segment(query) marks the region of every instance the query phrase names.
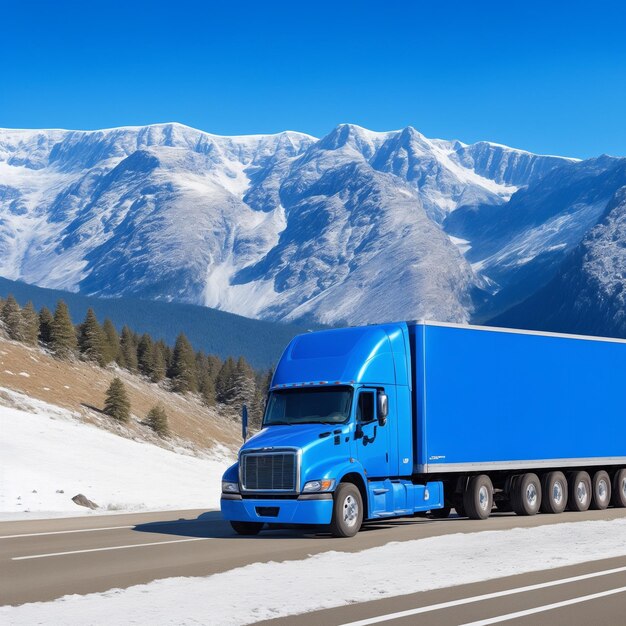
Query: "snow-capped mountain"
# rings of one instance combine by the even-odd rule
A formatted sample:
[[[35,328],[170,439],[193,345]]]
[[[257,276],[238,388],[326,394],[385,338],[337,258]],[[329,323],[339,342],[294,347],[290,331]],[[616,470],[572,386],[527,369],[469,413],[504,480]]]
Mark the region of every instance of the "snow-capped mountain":
[[[596,222],[623,181],[618,159],[608,157],[586,162],[559,157],[538,155],[487,142],[471,144],[427,138],[411,127],[392,132],[375,132],[344,123],[321,139],[290,131],[272,135],[220,137],[174,123],[94,131],[36,130],[0,130],[0,275],[43,286],[103,296],[125,295],[202,304],[252,317],[280,320],[311,319],[326,323],[356,323],[419,317],[461,321],[502,309],[528,296],[553,277],[561,262]]]
[[[526,300],[494,320],[496,324],[517,326],[524,328],[597,335],[626,337],[626,293],[624,289],[626,278],[626,186],[622,186],[611,199],[599,223],[594,226],[559,269],[556,275],[549,283]]]

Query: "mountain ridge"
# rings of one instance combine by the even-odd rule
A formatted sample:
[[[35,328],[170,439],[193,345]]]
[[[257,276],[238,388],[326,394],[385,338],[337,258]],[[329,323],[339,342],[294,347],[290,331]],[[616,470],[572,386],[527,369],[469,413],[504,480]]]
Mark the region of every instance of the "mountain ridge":
[[[394,131],[371,131],[354,124],[340,124],[322,139],[292,130],[268,135],[219,136],[176,123],[97,130],[0,130],[0,275],[40,286],[104,297],[125,297],[198,304],[253,318],[331,324],[423,317],[462,322],[489,317],[525,299],[553,277],[562,261],[599,219],[610,197],[625,182],[613,157],[582,161],[566,157],[539,155],[487,141],[466,144],[457,140],[429,139],[411,126]]]

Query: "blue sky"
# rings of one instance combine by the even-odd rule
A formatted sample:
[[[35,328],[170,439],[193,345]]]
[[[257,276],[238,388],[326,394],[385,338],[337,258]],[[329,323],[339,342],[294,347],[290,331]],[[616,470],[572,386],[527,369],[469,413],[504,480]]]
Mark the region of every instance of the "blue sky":
[[[586,157],[603,153],[626,155],[626,12],[622,2],[488,2],[363,1],[219,2],[68,1],[0,1],[0,127],[33,127],[93,128],[176,121],[219,134],[267,133],[294,128],[320,137],[340,122],[352,122],[379,131],[412,125],[428,136],[474,141],[487,139],[539,152]]]

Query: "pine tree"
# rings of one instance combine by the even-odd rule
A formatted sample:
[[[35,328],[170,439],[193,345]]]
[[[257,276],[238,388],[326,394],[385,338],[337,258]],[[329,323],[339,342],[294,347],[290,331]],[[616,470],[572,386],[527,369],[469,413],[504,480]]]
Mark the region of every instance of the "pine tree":
[[[105,335],[100,325],[92,308],[89,308],[84,321],[79,328],[79,335],[78,342],[80,351],[86,358],[95,362],[102,366],[106,365],[105,348]]]
[[[41,341],[44,345],[50,345],[52,338],[52,331],[51,329],[53,321],[53,317],[51,311],[45,306],[41,308],[39,315],[39,337]]]
[[[8,337],[13,340],[18,341],[24,341],[24,326],[22,314],[19,306],[12,294],[9,294],[2,308],[1,315],[1,319]]]
[[[198,381],[198,389],[206,406],[213,406],[216,400],[215,393],[214,368],[212,367],[212,363],[204,353],[198,352],[196,355],[196,365]]]
[[[127,422],[130,418],[130,401],[123,383],[118,377],[114,377],[106,393],[104,408],[104,413],[121,422]]]
[[[255,394],[250,409],[250,423],[252,428],[256,429],[260,428],[264,414],[267,396],[270,388],[273,375],[273,369],[271,369],[264,375],[257,376]]]
[[[224,403],[230,403],[235,395],[235,391],[236,365],[232,357],[228,357],[220,369],[217,375],[215,384],[216,390],[216,396],[218,401]]]
[[[112,321],[108,318],[106,318],[102,328],[104,336],[104,359],[107,364],[117,359],[120,351],[120,340],[116,329]]]
[[[203,401],[207,406],[211,406],[215,405],[216,399],[215,382],[208,372],[204,371],[199,377],[199,391],[202,397]]]
[[[161,437],[165,437],[169,435],[168,417],[164,408],[160,403],[151,408],[147,415],[147,421],[149,426]]]
[[[232,395],[228,402],[239,409],[243,405],[250,407],[254,400],[256,388],[255,377],[254,371],[243,356],[240,356],[236,364]]]
[[[76,331],[72,323],[67,305],[63,300],[59,300],[56,307],[51,327],[51,337],[50,346],[53,352],[59,357],[66,358],[75,353],[77,345]]]
[[[151,380],[156,383],[157,383],[164,379],[166,375],[167,367],[164,345],[165,344],[161,341],[154,343],[152,350],[153,351],[152,358],[152,365]]]
[[[153,343],[151,337],[146,333],[141,336],[141,337],[138,343],[137,351],[138,365],[139,371],[146,376],[152,377],[154,364],[154,358]]]
[[[198,389],[195,355],[192,346],[182,332],[177,338],[174,350],[172,364],[172,371],[173,389],[178,392],[184,393],[189,391],[194,392]]]
[[[132,372],[136,371],[138,366],[137,357],[137,350],[132,332],[126,324],[122,330],[120,342],[120,351],[118,357],[118,364],[123,367]]]
[[[23,341],[30,345],[37,345],[39,336],[39,317],[35,310],[31,301],[30,300],[22,310],[22,323]]]

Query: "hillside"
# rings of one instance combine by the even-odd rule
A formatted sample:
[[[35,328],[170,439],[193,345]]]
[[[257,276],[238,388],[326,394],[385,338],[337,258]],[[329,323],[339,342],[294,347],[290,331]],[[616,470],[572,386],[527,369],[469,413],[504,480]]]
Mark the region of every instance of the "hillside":
[[[53,310],[58,299],[63,299],[68,305],[77,323],[82,321],[89,307],[93,308],[100,322],[109,317],[119,330],[126,324],[140,334],[147,333],[156,339],[164,339],[169,345],[173,345],[178,334],[184,332],[195,348],[223,358],[242,355],[255,367],[261,369],[275,365],[285,347],[294,336],[308,331],[309,327],[252,319],[206,307],[171,302],[151,301],[128,298],[105,298],[89,297],[75,293],[38,287],[0,277],[0,297],[4,298],[11,293],[22,307],[30,300],[38,310],[43,306]]]
[[[216,448],[234,451],[240,442],[240,427],[236,422],[237,416],[223,407],[208,408],[193,394],[182,395],[167,391],[164,386],[152,383],[145,378],[116,367],[102,368],[80,360],[65,361],[55,358],[43,350],[0,338],[0,387],[23,394],[28,398],[44,402],[70,411],[86,423],[93,424],[124,437],[153,443],[169,449],[186,449],[193,453],[203,453]],[[125,383],[130,399],[133,418],[128,425],[121,425],[102,413],[106,389],[115,375]],[[162,402],[167,412],[172,438],[162,441],[142,422],[148,411],[158,402]],[[0,412],[2,405],[19,409],[24,402],[5,392],[0,394]]]
[[[21,409],[0,406],[0,519],[38,518],[56,516],[70,516],[94,513],[191,508],[217,508],[219,504],[221,475],[232,459],[230,455],[218,449],[198,455],[172,451],[148,442],[122,437],[81,421],[80,417],[70,411],[5,390],[0,390],[3,400],[20,405]],[[94,510],[77,504],[71,499],[81,493],[98,507]]]
[[[207,408],[196,396],[177,394],[117,367],[104,369],[79,360],[67,361],[56,359],[43,350],[0,338],[0,516],[6,518],[25,516],[74,515],[90,512],[70,501],[73,496],[82,493],[104,510],[121,511],[170,508],[213,508],[218,506],[221,474],[235,457],[240,440],[240,426],[237,415],[226,407]],[[119,376],[124,382],[130,398],[132,415],[129,424],[120,424],[102,412],[105,392],[113,376]],[[158,402],[163,405],[168,415],[170,436],[164,439],[157,437],[144,421],[147,411]]]

